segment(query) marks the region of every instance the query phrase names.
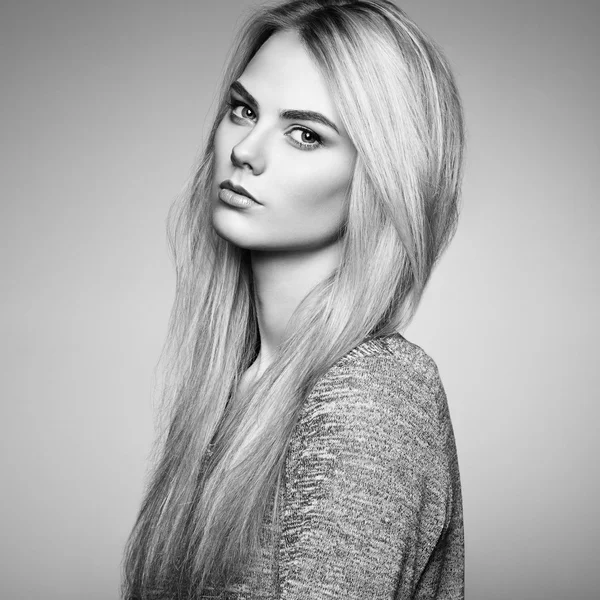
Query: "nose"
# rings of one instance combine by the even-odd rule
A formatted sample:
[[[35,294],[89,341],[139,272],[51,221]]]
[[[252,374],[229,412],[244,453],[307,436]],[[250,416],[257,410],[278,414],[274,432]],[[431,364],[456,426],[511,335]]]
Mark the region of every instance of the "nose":
[[[265,170],[265,161],[263,144],[256,133],[256,128],[253,128],[243,139],[233,146],[230,158],[232,164],[239,168],[251,170],[254,175],[259,175]]]

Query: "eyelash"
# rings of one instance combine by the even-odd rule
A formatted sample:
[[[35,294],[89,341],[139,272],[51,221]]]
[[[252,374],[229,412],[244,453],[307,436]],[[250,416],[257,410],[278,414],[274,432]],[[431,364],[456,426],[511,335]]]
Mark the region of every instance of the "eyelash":
[[[295,146],[308,151],[315,150],[323,145],[322,141],[319,135],[309,129],[303,127],[295,126],[291,131],[297,130],[310,133],[314,138],[316,143],[312,144],[306,144],[298,141],[291,137],[289,138]],[[254,110],[245,103],[235,100],[226,100],[226,104],[229,108],[228,112],[230,119],[236,122],[243,119],[233,114],[233,110],[238,107],[248,108],[254,112]]]

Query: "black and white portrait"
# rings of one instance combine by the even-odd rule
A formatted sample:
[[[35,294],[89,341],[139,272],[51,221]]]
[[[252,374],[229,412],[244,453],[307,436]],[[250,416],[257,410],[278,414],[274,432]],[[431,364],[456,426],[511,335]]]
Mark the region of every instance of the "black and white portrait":
[[[595,600],[600,589],[596,545],[599,532],[598,412],[599,196],[597,192],[600,4],[582,1],[301,0],[145,1],[8,0],[0,6],[2,137],[3,340],[2,567],[0,597],[9,600],[151,600],[464,600]]]

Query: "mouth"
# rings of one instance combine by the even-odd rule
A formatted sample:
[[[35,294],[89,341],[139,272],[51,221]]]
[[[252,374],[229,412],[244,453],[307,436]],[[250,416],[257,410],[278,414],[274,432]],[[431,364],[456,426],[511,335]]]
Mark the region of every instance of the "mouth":
[[[261,203],[253,196],[243,187],[241,185],[235,184],[230,180],[226,180],[220,183],[220,189],[226,189],[230,190],[235,193],[246,197],[259,204]]]

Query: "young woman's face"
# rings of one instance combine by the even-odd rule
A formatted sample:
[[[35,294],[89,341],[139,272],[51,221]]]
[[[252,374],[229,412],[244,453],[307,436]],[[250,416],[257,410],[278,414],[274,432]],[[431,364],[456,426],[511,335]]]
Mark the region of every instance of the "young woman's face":
[[[343,127],[338,113],[321,74],[294,32],[280,32],[272,36],[259,50],[230,91],[229,99],[232,106],[219,125],[215,137],[215,167],[211,201],[213,226],[219,235],[238,246],[252,250],[295,251],[318,249],[335,243],[345,217],[345,206],[356,155],[355,149]],[[227,202],[235,199],[231,191],[222,189],[222,183],[228,180],[235,186],[241,186],[258,201],[244,207],[233,206]],[[310,111],[317,114],[301,114]]]

